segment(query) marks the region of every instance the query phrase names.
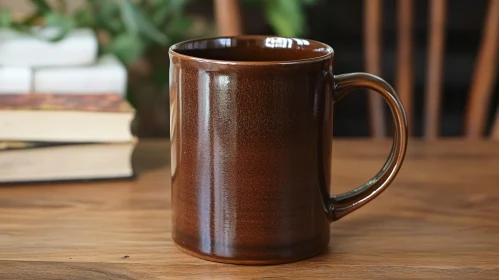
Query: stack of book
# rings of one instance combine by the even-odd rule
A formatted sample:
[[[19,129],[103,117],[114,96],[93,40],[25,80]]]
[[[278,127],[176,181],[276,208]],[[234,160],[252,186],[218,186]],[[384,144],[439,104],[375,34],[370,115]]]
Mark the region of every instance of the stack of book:
[[[121,178],[130,178],[134,175],[131,163],[131,156],[136,140],[129,130],[134,111],[125,99],[127,76],[125,67],[113,56],[98,57],[98,42],[92,30],[82,29],[74,31],[61,41],[51,42],[38,38],[51,30],[42,30],[38,36],[22,34],[6,29],[0,29],[0,183],[70,181]]]

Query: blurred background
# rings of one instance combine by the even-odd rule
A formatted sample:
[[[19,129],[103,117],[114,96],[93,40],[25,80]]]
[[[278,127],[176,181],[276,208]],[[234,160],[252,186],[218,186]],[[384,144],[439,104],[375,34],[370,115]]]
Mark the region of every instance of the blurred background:
[[[169,129],[168,96],[168,47],[175,42],[195,37],[212,36],[217,34],[215,1],[199,0],[144,0],[140,1],[100,0],[39,1],[19,0],[0,0],[0,27],[17,29],[21,32],[30,26],[39,24],[59,27],[61,31],[53,40],[61,40],[74,29],[87,27],[94,30],[99,42],[98,55],[113,54],[123,63],[128,73],[126,97],[137,111],[132,127],[133,133],[145,137],[168,137]],[[365,40],[365,26],[366,0],[239,0],[239,15],[243,34],[275,34],[283,36],[295,36],[313,39],[327,43],[335,49],[335,74],[366,71]],[[462,136],[465,114],[465,107],[469,98],[470,86],[484,27],[484,23],[490,0],[446,0],[443,64],[442,73],[442,96],[440,108],[440,136]],[[420,1],[411,1],[412,27],[412,65],[413,117],[412,127],[415,137],[423,134],[423,112],[427,74],[429,15],[429,7],[432,0]],[[334,136],[359,137],[371,135],[369,126],[368,95],[360,93],[350,95],[335,106]],[[381,44],[380,55],[380,75],[394,86],[397,72],[397,10],[400,0],[376,1],[381,4],[380,23]],[[499,85],[494,82],[486,126],[489,131],[499,102]]]

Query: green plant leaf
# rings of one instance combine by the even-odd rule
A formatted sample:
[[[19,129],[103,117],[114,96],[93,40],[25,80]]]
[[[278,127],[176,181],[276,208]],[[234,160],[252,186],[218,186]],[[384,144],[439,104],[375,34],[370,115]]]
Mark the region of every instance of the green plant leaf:
[[[120,7],[121,17],[124,24],[126,28],[129,33],[137,33],[139,32],[139,28],[136,17],[135,16],[134,5],[128,0],[120,0]]]
[[[137,19],[138,22],[141,30],[143,34],[151,40],[161,45],[165,45],[169,42],[167,36],[157,29],[155,25],[151,22],[140,12],[138,12]]]
[[[12,18],[10,13],[8,10],[4,9],[0,9],[0,27],[8,27],[10,26],[12,22]]]
[[[153,6],[154,7],[158,8],[159,7],[168,7],[171,11],[172,14],[180,15],[178,14],[183,11],[184,7],[188,4],[189,0],[152,0]]]
[[[298,0],[266,0],[265,3],[266,15],[269,22],[277,34],[281,36],[289,37],[293,37],[300,36],[303,32],[303,25],[304,21],[302,12],[300,4]]]
[[[162,45],[166,45],[168,41],[167,37],[160,31],[156,27],[143,13],[135,4],[128,0],[121,0],[120,4],[122,16],[124,23],[127,28],[128,32],[135,33],[139,32],[147,38],[157,43]]]
[[[104,0],[87,0],[86,4],[81,6],[75,13],[75,19],[77,27],[89,27],[95,30],[103,30],[115,36],[126,31],[121,18],[119,5],[116,1]]]
[[[92,7],[93,7],[93,11],[101,16],[103,20],[107,20],[111,18],[118,17],[121,11],[119,4],[115,1],[103,0],[95,1],[97,0],[88,0]]]
[[[175,18],[181,17],[184,13],[185,6],[191,1],[188,0],[152,0],[152,6],[151,19],[153,23],[157,25],[161,25],[166,22],[168,18],[172,16]]]
[[[98,24],[96,15],[92,12],[91,8],[88,3],[81,8],[75,11],[74,16],[75,25],[78,27],[88,27],[92,28],[97,27],[97,23]]]
[[[27,25],[22,22],[17,22],[13,21],[15,22],[11,22],[10,28],[18,32],[27,34],[31,34],[31,25]]]
[[[158,8],[160,6],[169,6],[171,1],[172,0],[150,0],[147,2],[151,2],[150,3],[153,8]]]
[[[151,11],[151,18],[154,23],[154,24],[158,25],[165,21],[169,14],[171,14],[172,9],[171,8],[168,4],[169,0],[162,0],[158,1],[155,2],[158,2],[154,4]]]
[[[166,33],[174,36],[177,35],[182,34],[187,31],[192,27],[193,23],[192,19],[191,19],[187,17],[175,17],[175,18],[171,20],[168,24],[166,28]]]
[[[46,26],[55,27],[59,29],[59,34],[53,37],[49,39],[52,41],[58,41],[62,39],[74,28],[75,24],[74,20],[72,18],[59,14],[51,12],[45,16],[45,24]]]
[[[135,61],[143,55],[146,49],[145,43],[139,35],[135,33],[122,33],[113,39],[109,46],[106,48],[105,52],[115,54],[126,66]]]
[[[38,11],[42,13],[47,13],[52,11],[52,10],[49,4],[44,0],[31,0],[31,1],[35,6]]]

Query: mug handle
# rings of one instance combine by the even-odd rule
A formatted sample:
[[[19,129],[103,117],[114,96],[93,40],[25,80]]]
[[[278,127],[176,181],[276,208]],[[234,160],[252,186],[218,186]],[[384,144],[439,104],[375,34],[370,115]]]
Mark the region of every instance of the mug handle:
[[[384,80],[374,75],[366,73],[350,73],[332,76],[334,80],[333,89],[333,102],[337,101],[350,92],[357,89],[364,88],[373,90],[381,95],[388,104],[394,120],[395,128],[395,133],[391,151],[387,160],[381,169],[374,177],[364,184],[357,188],[348,192],[330,197],[327,209],[328,215],[330,221],[335,221],[360,208],[375,198],[387,188],[396,176],[401,166],[405,156],[407,145],[407,119],[404,107],[394,89]]]

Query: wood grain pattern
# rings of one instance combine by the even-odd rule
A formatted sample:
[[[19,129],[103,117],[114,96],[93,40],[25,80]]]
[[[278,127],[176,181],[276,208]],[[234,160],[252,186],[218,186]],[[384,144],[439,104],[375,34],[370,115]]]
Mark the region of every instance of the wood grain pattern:
[[[445,32],[446,10],[446,0],[433,0],[429,2],[429,21],[428,44],[427,74],[426,83],[425,118],[424,122],[425,126],[424,130],[425,134],[424,137],[429,140],[433,140],[437,138],[439,133],[440,109],[442,86],[442,79],[444,52]]]
[[[471,83],[471,87],[469,95],[469,103],[467,107],[467,113],[465,123],[465,133],[467,138],[475,139],[483,137],[485,130],[490,101],[495,81],[497,77],[496,72],[497,72],[499,44],[499,0],[490,0],[484,26],[481,44],[477,57],[474,71]],[[499,138],[497,130],[493,130],[492,136]],[[499,115],[496,121],[496,127],[499,127],[498,121]]]
[[[397,55],[397,66],[396,89],[405,108],[407,115],[410,133],[412,131],[413,107],[413,47],[413,0],[399,0],[397,10],[397,34],[398,38]]]
[[[218,36],[231,36],[238,35],[242,34],[241,19],[238,0],[214,0],[214,5],[216,25],[218,30]]]
[[[410,144],[405,164],[392,186],[372,203],[331,226],[331,241],[328,252],[309,260],[284,265],[255,267],[218,264],[191,257],[175,247],[171,239],[169,146],[166,142],[142,142],[132,158],[141,175],[136,181],[98,183],[30,185],[0,188],[0,279],[279,279],[428,279],[497,279],[499,272],[499,220],[496,215],[499,211],[499,172],[499,142],[444,140],[428,142],[413,140]],[[384,161],[391,145],[390,141],[340,140],[333,143],[332,177],[334,193],[340,193],[362,183],[376,172]]]
[[[364,42],[365,65],[366,71],[372,74],[380,76],[381,74],[381,60],[382,38],[381,30],[382,24],[382,0],[364,0]],[[372,91],[368,91],[369,113],[371,134],[375,138],[380,139],[386,137],[386,126],[384,112],[384,106],[382,98],[379,95]]]

